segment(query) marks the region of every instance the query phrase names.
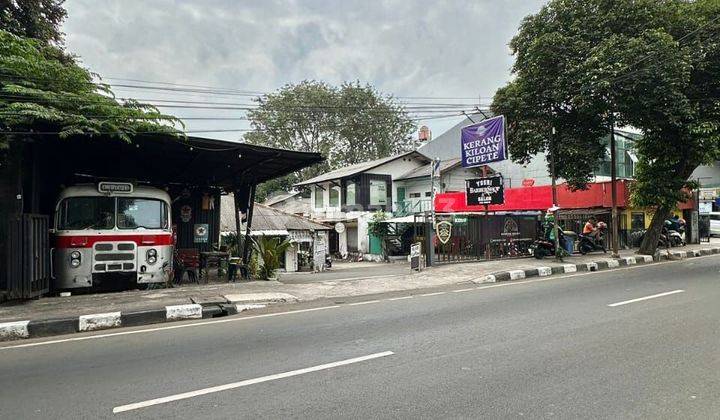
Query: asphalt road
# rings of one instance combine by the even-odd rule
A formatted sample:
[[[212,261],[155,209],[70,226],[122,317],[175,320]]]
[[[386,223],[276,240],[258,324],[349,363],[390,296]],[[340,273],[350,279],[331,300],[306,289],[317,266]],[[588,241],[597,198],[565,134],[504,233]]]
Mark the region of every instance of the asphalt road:
[[[718,418],[720,411],[720,257],[705,257],[685,261],[565,277],[423,292],[410,297],[394,294],[323,306],[287,306],[259,314],[142,328],[6,344],[0,350],[0,419],[51,418],[339,418]]]

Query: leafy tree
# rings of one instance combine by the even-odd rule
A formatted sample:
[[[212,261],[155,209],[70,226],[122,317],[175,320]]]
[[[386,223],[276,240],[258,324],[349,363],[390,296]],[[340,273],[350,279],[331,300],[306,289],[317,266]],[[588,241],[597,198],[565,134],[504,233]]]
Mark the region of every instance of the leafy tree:
[[[600,138],[608,133],[611,125],[628,125],[641,129],[645,135],[636,145],[639,162],[636,169],[637,182],[632,192],[635,205],[654,207],[656,211],[640,252],[654,253],[662,224],[678,201],[687,199],[686,189],[694,186],[688,179],[697,166],[710,163],[720,157],[720,82],[717,77],[720,66],[720,45],[716,35],[720,29],[720,3],[714,0],[685,1],[681,0],[553,0],[538,13],[526,18],[510,45],[516,60],[513,70],[515,78],[497,92],[493,104],[493,111],[508,116],[511,156],[517,161],[526,162],[535,154],[547,151],[552,127],[556,129],[556,155],[558,174],[575,187],[581,187],[588,181],[604,154]]]
[[[59,29],[67,14],[63,6],[64,0],[2,0],[0,4],[0,29],[22,37],[36,39],[43,43],[48,44],[62,45],[64,40],[64,33]]]
[[[295,183],[299,181],[297,174],[290,174],[280,178],[276,178],[258,185],[256,190],[255,201],[258,202],[264,202],[273,192],[282,191],[290,191]]]
[[[80,135],[117,137],[129,142],[134,135],[144,132],[178,134],[173,125],[181,123],[172,117],[161,113],[154,107],[134,101],[120,103],[114,99],[108,85],[94,82],[90,72],[74,63],[63,59],[63,51],[56,46],[44,44],[40,41],[21,37],[0,30],[0,149],[8,147],[9,141],[33,133],[49,133],[64,138]]]
[[[412,149],[413,144],[409,136],[415,126],[401,106],[390,97],[383,96],[369,85],[362,85],[358,83],[345,83],[338,88],[318,81],[304,81],[298,84],[285,86],[276,93],[268,95],[260,100],[259,107],[248,114],[255,131],[245,134],[245,140],[250,143],[294,150],[317,152],[328,158],[324,163],[305,169],[299,173],[289,177],[289,184],[315,176],[330,170],[365,161],[388,156]]]

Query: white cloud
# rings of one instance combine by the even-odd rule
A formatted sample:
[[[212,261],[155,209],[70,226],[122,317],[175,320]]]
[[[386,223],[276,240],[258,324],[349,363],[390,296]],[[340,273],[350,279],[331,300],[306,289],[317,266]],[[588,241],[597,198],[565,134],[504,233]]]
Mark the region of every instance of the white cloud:
[[[106,77],[120,77],[188,84],[208,85],[257,91],[273,90],[287,83],[311,78],[335,84],[351,80],[373,83],[381,91],[399,96],[438,96],[461,97],[489,96],[508,79],[512,59],[508,54],[507,44],[524,16],[539,9],[543,0],[487,0],[423,1],[401,0],[366,1],[357,0],[297,1],[175,0],[73,0],[66,3],[69,16],[64,28],[69,50],[79,55],[90,69]],[[237,128],[246,122],[205,122],[189,121],[189,129]],[[121,94],[158,99],[179,96],[152,92],[122,91]],[[438,134],[458,120],[432,120],[427,123]],[[206,110],[174,110],[180,116],[210,116]],[[218,98],[213,101],[247,101],[243,98]],[[229,116],[237,113],[213,111],[212,116]],[[236,133],[217,137],[236,138]]]

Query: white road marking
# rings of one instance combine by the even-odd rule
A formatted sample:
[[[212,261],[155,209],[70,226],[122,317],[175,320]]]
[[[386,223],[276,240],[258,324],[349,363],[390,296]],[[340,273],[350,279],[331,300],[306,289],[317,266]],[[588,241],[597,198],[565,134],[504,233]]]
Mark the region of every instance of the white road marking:
[[[371,300],[370,301],[366,301],[351,303],[347,305],[349,306],[354,306],[370,304],[382,302],[379,300]]]
[[[434,292],[432,293],[428,293],[417,295],[420,296],[425,297],[430,296],[434,296],[446,294],[446,292]]]
[[[224,391],[261,383],[300,375],[329,369],[393,355],[393,351],[385,351],[364,356],[315,366],[261,377],[197,390],[155,399],[119,406],[113,408],[113,413],[119,413],[134,410],[181,400]]]
[[[453,290],[454,293],[458,293],[472,291],[477,290],[477,288],[464,288],[466,289],[461,289]]]
[[[386,299],[389,301],[393,301],[402,300],[411,299],[415,297],[411,295],[409,296],[405,296],[392,298]]]
[[[671,295],[684,292],[684,290],[679,289],[677,290],[671,291],[652,295],[624,301],[606,305],[610,307],[615,307],[646,300]]]
[[[0,351],[21,348],[32,347],[69,342],[80,341],[103,338],[136,334],[159,331],[185,328],[223,323],[234,322],[285,315],[318,311],[342,307],[339,305],[333,305],[324,307],[314,308],[250,316],[218,319],[217,320],[197,322],[186,324],[173,325],[135,330],[85,336],[53,340],[41,342],[28,343],[11,346],[0,347]]]

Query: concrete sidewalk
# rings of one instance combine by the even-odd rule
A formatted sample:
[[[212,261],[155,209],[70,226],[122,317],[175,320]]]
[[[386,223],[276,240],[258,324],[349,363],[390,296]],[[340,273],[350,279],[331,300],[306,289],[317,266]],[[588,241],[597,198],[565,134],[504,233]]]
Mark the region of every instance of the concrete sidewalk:
[[[573,272],[612,269],[620,266],[653,262],[652,258],[635,255],[633,250],[624,250],[619,260],[611,259],[608,254],[598,253],[568,257],[563,263],[556,263],[552,259],[538,260],[529,258],[521,259],[449,264],[434,267],[417,272],[341,280],[326,280],[310,283],[285,284],[280,281],[262,281],[188,286],[166,289],[44,298],[14,304],[10,303],[0,305],[0,340],[59,334],[180,319],[222,316],[260,307],[270,304],[328,299],[432,288],[456,284],[478,284]],[[720,239],[712,242],[661,251],[657,259],[675,259],[720,253]]]

